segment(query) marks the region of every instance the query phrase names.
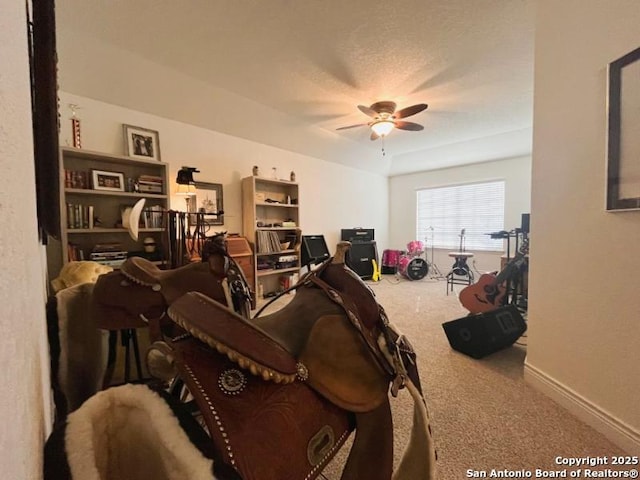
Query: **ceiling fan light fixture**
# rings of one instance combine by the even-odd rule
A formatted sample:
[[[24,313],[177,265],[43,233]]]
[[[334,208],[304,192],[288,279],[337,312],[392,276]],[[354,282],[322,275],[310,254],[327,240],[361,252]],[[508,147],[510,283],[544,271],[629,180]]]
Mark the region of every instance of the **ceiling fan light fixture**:
[[[377,135],[382,137],[388,135],[394,128],[394,122],[390,120],[382,120],[372,123],[371,128]]]

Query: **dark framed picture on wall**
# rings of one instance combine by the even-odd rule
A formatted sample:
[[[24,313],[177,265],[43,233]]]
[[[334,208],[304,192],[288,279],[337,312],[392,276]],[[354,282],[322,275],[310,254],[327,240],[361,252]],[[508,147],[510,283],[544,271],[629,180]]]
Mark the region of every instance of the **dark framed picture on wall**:
[[[123,128],[125,141],[125,150],[127,155],[136,158],[148,160],[161,160],[160,154],[159,135],[158,131],[143,128],[125,124],[123,124]]]
[[[196,213],[200,216],[199,220],[206,225],[224,225],[223,190],[222,184],[195,181],[196,192],[190,199],[189,213]],[[194,226],[198,220],[198,216],[194,215],[190,215],[189,223]]]
[[[639,48],[610,63],[608,67],[608,94],[607,165],[606,206],[607,211],[636,210],[640,209],[640,137],[638,133],[640,129],[640,74],[640,48]]]

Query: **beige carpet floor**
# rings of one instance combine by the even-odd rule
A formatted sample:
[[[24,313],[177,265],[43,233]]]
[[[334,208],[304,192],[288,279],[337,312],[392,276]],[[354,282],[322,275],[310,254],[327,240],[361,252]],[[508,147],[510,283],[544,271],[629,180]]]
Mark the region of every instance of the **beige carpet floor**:
[[[600,434],[574,417],[554,402],[524,382],[523,373],[526,346],[515,345],[479,360],[466,356],[451,349],[441,323],[465,316],[467,312],[459,304],[456,294],[462,287],[456,286],[456,293],[446,296],[446,282],[428,279],[410,281],[386,274],[380,282],[367,282],[395,325],[410,339],[417,353],[422,383],[432,418],[432,423],[439,459],[437,464],[438,478],[444,480],[468,478],[467,470],[486,471],[489,478],[492,470],[529,470],[535,479],[535,469],[560,470],[564,468],[553,463],[556,457],[612,456],[625,453]],[[392,402],[396,440],[396,461],[400,457],[411,427],[412,402],[408,392],[401,391],[399,397]],[[327,479],[339,479],[346,447],[324,472]],[[519,341],[526,344],[526,337]]]

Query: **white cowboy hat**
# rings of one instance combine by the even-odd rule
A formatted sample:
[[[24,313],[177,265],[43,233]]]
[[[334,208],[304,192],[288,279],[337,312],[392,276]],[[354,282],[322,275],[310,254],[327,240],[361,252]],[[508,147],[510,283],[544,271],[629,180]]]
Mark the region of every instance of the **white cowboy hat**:
[[[125,208],[122,214],[122,221],[123,227],[128,229],[130,235],[133,240],[137,241],[138,239],[139,221],[141,213],[147,199],[143,198],[138,200],[134,206]]]

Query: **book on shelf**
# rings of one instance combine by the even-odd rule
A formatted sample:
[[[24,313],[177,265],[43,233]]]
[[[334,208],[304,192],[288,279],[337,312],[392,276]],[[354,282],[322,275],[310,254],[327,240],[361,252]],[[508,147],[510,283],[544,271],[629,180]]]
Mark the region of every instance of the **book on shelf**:
[[[66,203],[67,223],[67,229],[89,229],[94,228],[94,207],[91,205],[85,205]]]
[[[275,268],[275,262],[271,260],[267,257],[257,258],[257,264],[256,266],[257,270],[271,270]]]
[[[299,278],[298,273],[293,273],[284,275],[280,275],[279,280],[280,287],[281,291],[286,290],[293,286],[298,282]]]
[[[98,263],[115,268],[119,268],[128,256],[128,252],[122,249],[121,244],[113,242],[115,243],[110,243],[96,244],[89,255],[89,259]]]
[[[159,194],[163,193],[163,185],[164,183],[162,177],[154,175],[140,175],[137,180],[138,187],[138,191],[142,193],[155,193]]]
[[[127,258],[129,252],[125,251],[101,252],[91,251],[89,258],[94,261],[103,260],[115,260],[120,259]]]
[[[107,242],[103,243],[99,243],[94,245],[92,252],[116,252],[123,251],[121,244],[117,242]]]
[[[164,218],[164,208],[160,205],[155,205],[147,208],[143,210],[143,214],[141,215],[140,224],[141,228],[163,228]]]
[[[79,245],[68,242],[67,247],[67,255],[68,261],[80,261],[85,260],[84,252],[79,246]]]
[[[88,227],[86,227],[90,229],[94,228],[94,223],[95,219],[94,214],[94,207],[93,205],[89,205],[88,208]]]
[[[280,255],[277,259],[275,266],[276,269],[281,269],[296,268],[298,265],[298,255]]]
[[[271,231],[257,230],[256,234],[257,252],[261,254],[266,253],[279,253],[282,249],[280,240],[277,232]]]
[[[153,175],[143,174],[138,176],[138,181],[141,181],[151,183],[157,183],[161,184],[163,183],[163,179],[162,177],[158,175]]]
[[[65,188],[82,189],[89,189],[89,175],[87,171],[78,171],[67,169],[64,170],[65,176]]]
[[[147,185],[139,182],[138,185],[138,191],[141,193],[149,193],[162,194],[162,186],[151,185]]]

